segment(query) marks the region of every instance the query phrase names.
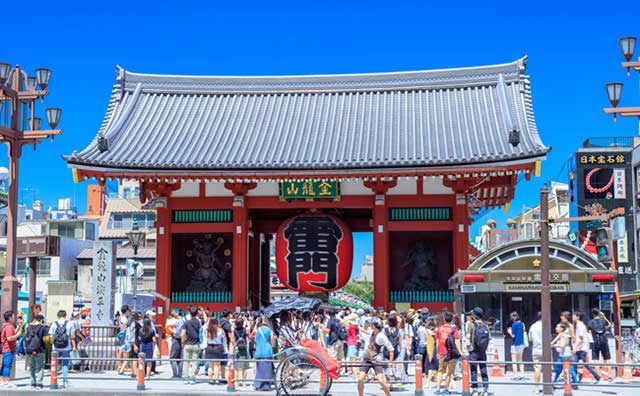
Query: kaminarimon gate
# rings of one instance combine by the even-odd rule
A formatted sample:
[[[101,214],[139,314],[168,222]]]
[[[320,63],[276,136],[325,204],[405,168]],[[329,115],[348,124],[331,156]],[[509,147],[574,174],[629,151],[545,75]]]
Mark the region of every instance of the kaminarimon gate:
[[[338,255],[337,247],[353,232],[372,232],[373,238],[375,307],[392,308],[397,302],[435,309],[453,305],[453,293],[447,290],[449,277],[469,265],[469,219],[481,209],[506,206],[513,197],[518,177],[529,178],[538,171],[548,149],[539,138],[532,108],[530,85],[525,58],[511,63],[478,67],[410,72],[328,75],[233,77],[140,74],[118,69],[106,115],[97,136],[84,149],[65,157],[77,180],[97,179],[101,184],[110,179],[137,180],[140,185],[140,200],[157,209],[157,292],[171,299],[171,307],[186,307],[195,303],[219,311],[225,307],[257,308],[269,302],[270,280],[270,245],[279,230],[290,237],[285,257],[290,284],[300,287],[300,282],[331,290],[343,281],[337,270],[350,275],[352,251],[345,241]]]

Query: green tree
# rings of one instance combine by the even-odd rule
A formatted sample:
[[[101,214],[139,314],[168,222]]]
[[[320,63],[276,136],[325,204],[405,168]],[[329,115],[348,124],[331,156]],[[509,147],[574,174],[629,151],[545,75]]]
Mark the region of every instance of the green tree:
[[[368,282],[357,282],[351,279],[342,289],[343,292],[351,294],[359,298],[368,304],[371,304],[374,295],[373,290],[373,284]]]

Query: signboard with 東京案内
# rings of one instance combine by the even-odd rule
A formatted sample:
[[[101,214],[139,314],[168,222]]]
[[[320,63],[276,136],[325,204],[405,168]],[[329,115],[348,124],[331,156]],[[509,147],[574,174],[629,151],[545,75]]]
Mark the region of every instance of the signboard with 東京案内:
[[[18,237],[16,242],[16,253],[17,257],[34,257],[57,256],[59,255],[60,247],[60,237],[51,235],[46,236],[24,237]]]
[[[280,182],[280,200],[338,200],[340,197],[339,182],[335,180],[306,180],[304,181],[292,181]]]

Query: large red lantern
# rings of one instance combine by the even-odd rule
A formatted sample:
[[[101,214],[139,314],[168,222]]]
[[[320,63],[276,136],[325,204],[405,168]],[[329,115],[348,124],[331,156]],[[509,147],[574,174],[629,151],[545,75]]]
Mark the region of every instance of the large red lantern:
[[[276,237],[276,263],[278,276],[283,284],[291,290],[310,292],[327,292],[339,289],[349,281],[351,275],[353,254],[353,242],[351,231],[346,223],[340,219],[331,215],[315,214],[307,214],[293,217],[288,219],[279,227]]]

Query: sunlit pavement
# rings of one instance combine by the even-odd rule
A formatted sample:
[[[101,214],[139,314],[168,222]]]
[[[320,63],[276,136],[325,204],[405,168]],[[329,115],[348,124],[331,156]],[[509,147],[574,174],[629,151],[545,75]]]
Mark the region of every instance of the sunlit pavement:
[[[160,374],[154,376],[145,383],[146,390],[140,392],[136,391],[136,379],[126,376],[117,376],[113,371],[103,372],[70,373],[70,388],[53,391],[48,389],[49,381],[49,371],[45,372],[45,390],[32,390],[29,385],[30,381],[28,373],[24,369],[24,359],[17,361],[16,378],[13,383],[18,387],[11,389],[0,387],[0,395],[27,394],[36,394],[43,395],[50,394],[91,395],[95,394],[124,396],[131,394],[160,395],[229,395],[226,384],[218,385],[210,385],[205,376],[199,376],[195,385],[185,385],[181,379],[170,379],[171,372],[169,366],[165,364],[157,367]],[[628,381],[618,380],[611,382],[603,382],[597,386],[582,385],[578,390],[573,390],[573,396],[609,396],[613,395],[628,396],[640,396],[640,376]],[[490,383],[490,394],[497,396],[511,396],[534,395],[535,391],[531,379],[524,381],[511,382],[508,377],[494,379],[495,381],[507,383],[498,385]],[[344,376],[338,381],[333,383],[331,395],[357,395],[356,384],[351,381],[349,376]],[[235,394],[242,395],[275,395],[275,391],[267,392],[255,392],[252,386],[236,384]],[[380,395],[384,394],[377,383],[371,382],[365,385],[365,395]],[[414,384],[406,384],[403,390],[392,391],[392,395],[407,396],[415,394]],[[456,395],[461,395],[461,384],[458,380],[451,388],[451,394]],[[424,388],[424,395],[433,396],[433,389]],[[559,388],[554,391],[554,395],[563,395],[563,389]],[[616,385],[631,385],[635,387],[616,387]],[[62,384],[61,371],[57,383]]]

